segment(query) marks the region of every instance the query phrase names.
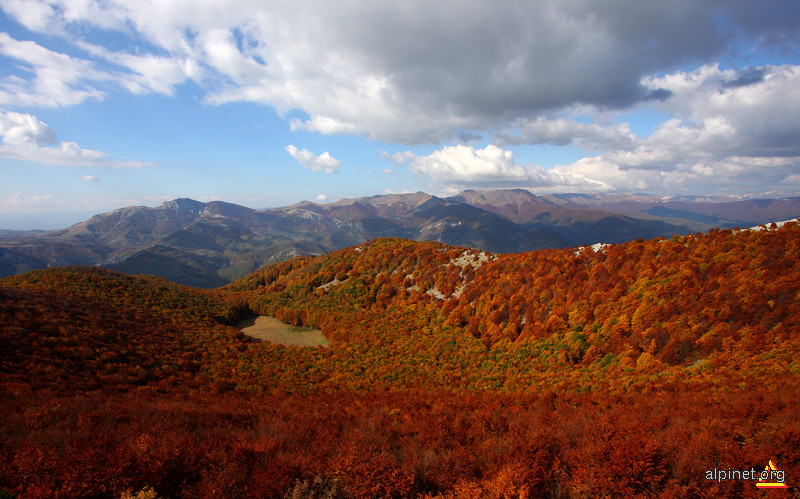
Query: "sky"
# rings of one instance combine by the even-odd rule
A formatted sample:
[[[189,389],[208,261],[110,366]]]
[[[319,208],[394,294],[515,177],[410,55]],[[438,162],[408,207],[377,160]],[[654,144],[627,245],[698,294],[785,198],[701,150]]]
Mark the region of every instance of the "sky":
[[[418,1],[108,0],[0,0],[0,229],[59,228],[116,208],[134,205],[156,206],[176,197],[233,202],[254,208],[283,206],[302,201],[333,202],[343,198],[418,191],[447,196],[468,189],[525,188],[536,194],[559,192],[639,192],[660,195],[799,195],[800,183],[800,2],[793,0],[659,0]]]

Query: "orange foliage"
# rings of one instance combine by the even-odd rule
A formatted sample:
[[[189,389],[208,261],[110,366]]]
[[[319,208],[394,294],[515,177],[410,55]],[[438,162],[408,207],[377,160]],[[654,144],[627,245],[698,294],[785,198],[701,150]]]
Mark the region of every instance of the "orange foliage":
[[[0,491],[27,497],[112,497],[149,488],[167,497],[304,497],[336,493],[343,497],[758,496],[752,483],[704,481],[706,468],[759,468],[772,458],[790,478],[800,476],[800,379],[800,226],[789,224],[771,231],[726,231],[614,245],[596,252],[586,248],[498,256],[434,243],[384,238],[320,257],[301,257],[264,268],[224,288],[208,291],[179,286],[160,279],[80,267],[44,270],[0,280]],[[300,348],[254,342],[229,325],[252,313],[274,315],[289,323],[318,327],[332,342],[328,348]]]

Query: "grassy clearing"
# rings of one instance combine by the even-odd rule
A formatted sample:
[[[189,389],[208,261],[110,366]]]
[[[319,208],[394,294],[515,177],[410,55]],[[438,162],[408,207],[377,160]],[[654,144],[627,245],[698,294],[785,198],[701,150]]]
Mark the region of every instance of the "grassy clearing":
[[[309,327],[301,326],[288,325],[275,318],[266,316],[259,316],[246,319],[239,322],[236,327],[247,335],[260,340],[285,345],[291,345],[305,347],[310,347],[321,346],[326,347],[330,344],[321,331]]]

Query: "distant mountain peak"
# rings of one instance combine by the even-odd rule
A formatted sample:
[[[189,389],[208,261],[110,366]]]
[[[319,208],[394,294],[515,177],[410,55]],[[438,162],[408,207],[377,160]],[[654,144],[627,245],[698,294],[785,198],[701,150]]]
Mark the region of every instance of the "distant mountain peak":
[[[515,189],[479,190],[472,189],[466,190],[450,198],[471,204],[489,205],[500,206],[508,204],[517,205],[528,202],[537,202],[542,199],[526,189]]]
[[[164,202],[160,208],[172,210],[182,213],[199,213],[204,207],[206,204],[189,198],[178,198],[173,200]]]
[[[344,205],[358,203],[376,206],[380,206],[404,203],[409,206],[416,207],[434,197],[433,195],[420,191],[413,193],[384,194],[360,198],[346,198],[334,203],[329,203],[332,205]]]

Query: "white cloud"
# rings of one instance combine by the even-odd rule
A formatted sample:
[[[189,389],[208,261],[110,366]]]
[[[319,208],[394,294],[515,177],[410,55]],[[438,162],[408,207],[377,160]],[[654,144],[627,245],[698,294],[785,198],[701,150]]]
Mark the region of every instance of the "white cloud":
[[[91,175],[86,175],[79,177],[78,180],[85,182],[97,182],[100,180],[96,177]]]
[[[140,94],[153,92],[168,95],[174,95],[175,86],[189,80],[201,81],[206,73],[197,61],[187,57],[170,57],[147,54],[142,55],[116,51],[110,51],[103,47],[79,41],[76,45],[91,54],[111,64],[124,68],[129,71],[117,71],[110,75],[119,85],[134,94]]]
[[[513,153],[490,144],[483,149],[476,149],[470,146],[459,145],[445,147],[427,156],[416,156],[409,162],[409,168],[419,175],[452,188],[472,186],[489,187],[524,187],[550,191],[558,189],[603,191],[612,189],[608,184],[568,171],[558,171],[546,170],[538,165],[520,166],[514,160]]]
[[[57,143],[56,136],[52,129],[32,115],[0,110],[0,135],[2,139],[0,146],[0,157],[55,165],[74,166],[111,167],[141,167],[151,165],[143,162],[112,160],[107,154],[100,151],[80,148],[75,142],[65,142]]]
[[[582,159],[570,165],[557,166],[549,170],[555,174],[588,179],[608,185],[610,190],[626,192],[637,191],[669,194],[682,193],[715,193],[746,194],[754,192],[772,190],[778,185],[782,192],[796,192],[800,185],[797,173],[800,169],[800,163],[797,158],[775,158],[729,157],[722,159],[711,158],[692,162],[681,162],[670,168],[639,168],[626,166],[622,167],[619,162],[611,161],[602,155],[595,157]]]
[[[11,159],[28,161],[46,164],[64,166],[97,167],[130,168],[139,168],[153,165],[137,161],[125,161],[113,160],[105,153],[95,150],[81,148],[74,142],[62,142],[59,146],[43,147],[34,144],[14,145],[4,144],[0,146],[0,157]]]
[[[52,2],[48,0],[3,0],[2,5],[3,10],[27,28],[33,31],[61,35],[68,35],[68,25],[79,23],[86,18],[91,18],[91,24],[106,29],[124,29],[125,27],[122,21],[125,15],[124,3],[81,1]]]
[[[53,199],[53,194],[33,195],[25,195],[20,192],[13,192],[12,194],[4,199],[0,200],[0,207],[11,209],[33,207],[45,204],[49,204]]]
[[[519,120],[496,134],[499,143],[546,143],[562,145],[570,142],[601,153],[597,156],[582,159],[571,165],[562,165],[549,170],[554,174],[569,175],[601,182],[618,191],[687,192],[716,192],[743,193],[753,190],[769,190],[777,185],[790,190],[798,188],[796,180],[800,167],[800,86],[800,66],[788,65],[722,71],[715,63],[691,70],[644,78],[643,85],[651,93],[659,93],[664,97],[647,105],[671,117],[657,126],[651,136],[637,137],[624,123],[604,126],[582,123],[566,118],[539,118],[535,120]]]
[[[104,100],[109,86],[115,84],[134,94],[157,92],[172,96],[175,86],[189,80],[201,81],[205,74],[201,63],[189,57],[113,52],[99,46],[80,41],[74,45],[99,60],[71,56],[50,50],[32,41],[19,41],[0,31],[0,55],[16,60],[21,73],[13,74],[0,81],[0,105],[56,107],[79,104],[87,100]]]
[[[650,137],[637,137],[626,123],[603,125],[582,123],[567,117],[543,117],[516,120],[493,134],[497,144],[530,144],[577,145],[585,150],[614,151],[613,159],[624,167],[663,167],[685,158],[693,161],[706,156],[721,157],[734,155],[757,156],[800,156],[800,122],[796,118],[800,110],[800,66],[790,65],[749,68],[739,71],[719,69],[718,65],[710,64],[691,71],[644,77],[641,85],[651,93],[660,92],[665,96],[661,101],[642,104],[672,117],[662,122]]]
[[[537,119],[582,105],[600,109],[623,108],[658,94],[642,86],[643,76],[668,73],[688,63],[720,59],[730,50],[761,48],[797,49],[800,31],[796,24],[786,21],[800,16],[797,2],[780,2],[754,12],[751,0],[642,2],[630,0],[601,4],[593,0],[506,2],[501,10],[495,4],[474,0],[432,3],[423,1],[330,3],[324,0],[265,4],[259,0],[126,2],[122,0],[98,2],[66,0],[3,0],[5,13],[33,31],[59,36],[117,67],[98,73],[88,60],[54,58],[55,52],[39,54],[37,62],[6,35],[4,46],[15,45],[18,53],[4,55],[28,62],[36,74],[32,82],[19,73],[4,82],[5,102],[43,101],[48,94],[41,87],[26,93],[26,88],[66,83],[51,96],[50,105],[64,105],[102,96],[105,90],[93,84],[110,80],[133,92],[171,92],[174,86],[191,79],[202,84],[208,103],[239,101],[265,103],[283,113],[299,108],[309,118],[291,120],[292,129],[364,135],[372,139],[408,143],[434,143],[460,136],[487,133],[520,119],[536,128]],[[123,51],[91,51],[82,36],[95,30],[121,33],[129,40],[142,40]],[[45,79],[44,71],[60,67],[67,79]],[[599,131],[590,127],[575,130],[591,142]],[[569,140],[564,133],[551,137],[529,129],[540,140]],[[87,71],[75,73],[77,65]]]
[[[396,152],[392,154],[385,151],[381,149],[378,150],[380,158],[386,159],[398,166],[402,166],[408,163],[416,157],[414,154],[409,151]]]
[[[236,84],[245,85],[262,77],[267,69],[264,64],[259,63],[247,53],[248,49],[237,46],[234,30],[226,27],[222,27],[209,30],[201,34],[202,42],[202,51],[208,64],[222,74],[228,77]],[[240,28],[237,32],[241,38],[243,33]]]
[[[39,145],[56,143],[56,134],[45,124],[32,115],[13,112],[4,112],[0,111],[0,135],[5,144],[14,145],[32,144]]]
[[[319,156],[305,149],[300,150],[293,145],[289,145],[284,149],[305,168],[313,172],[324,172],[330,174],[337,173],[342,162],[331,156],[326,150]]]
[[[661,126],[647,142],[652,148],[669,146],[682,152],[701,151],[717,156],[800,156],[800,122],[797,118],[800,113],[800,65],[767,66],[758,69],[754,78],[752,69],[739,72],[732,70],[721,70],[715,63],[690,72],[678,72],[659,77],[649,77],[643,81],[648,88],[664,88],[673,96],[658,104],[659,108],[677,117]]]
[[[488,182],[521,182],[529,177],[529,170],[515,164],[512,151],[503,150],[493,145],[477,150],[470,146],[459,145],[445,147],[427,156],[413,158],[409,165],[410,169],[416,173],[443,182],[483,183]]]
[[[104,91],[95,87],[95,83],[111,80],[111,75],[98,69],[90,62],[47,49],[31,41],[17,41],[6,33],[0,31],[0,55],[19,61],[24,72],[33,74],[33,78],[27,79],[15,74],[0,80],[0,105],[40,106],[53,107],[77,104],[89,99],[101,99],[105,95]]]
[[[43,1],[15,0],[5,0],[2,5],[3,10],[8,14],[17,20],[20,24],[33,31],[42,32],[53,29],[52,22],[55,15],[55,7]]]
[[[323,194],[320,194],[316,196],[316,200],[319,201],[325,201],[327,200],[327,196]]]

